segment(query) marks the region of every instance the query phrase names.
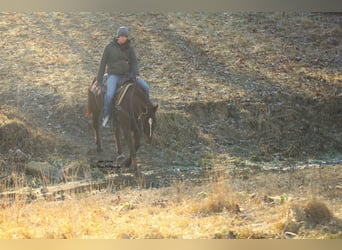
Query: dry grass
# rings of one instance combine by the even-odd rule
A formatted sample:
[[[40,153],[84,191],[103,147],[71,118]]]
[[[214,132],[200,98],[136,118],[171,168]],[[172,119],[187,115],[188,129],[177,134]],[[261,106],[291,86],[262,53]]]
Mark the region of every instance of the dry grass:
[[[273,188],[273,196],[259,188],[257,193],[242,191],[238,186],[241,182],[221,173],[206,183],[195,185],[188,182],[175,181],[171,187],[166,188],[141,190],[129,188],[125,188],[114,193],[103,191],[86,195],[74,194],[67,195],[64,201],[34,201],[27,203],[19,197],[11,205],[0,207],[0,238],[5,239],[31,238],[84,239],[128,239],[149,238],[205,239],[218,238],[222,239],[271,238],[341,238],[342,221],[337,217],[341,215],[341,207],[339,199],[329,201],[324,198],[306,198],[297,194],[295,185],[289,188],[289,193],[285,196],[274,194],[279,191],[274,188],[274,183],[266,184],[265,189]],[[302,191],[315,195],[309,186]]]
[[[188,195],[183,195],[181,201],[176,187],[165,190],[153,190],[139,191],[126,189],[114,195],[106,193],[81,199],[74,197],[62,202],[34,202],[30,204],[24,204],[18,201],[10,207],[1,209],[1,227],[0,238],[126,238],[208,238],[212,237],[211,229],[225,227],[227,212],[221,214],[223,210],[214,204],[221,204],[219,196],[210,194],[209,201],[198,210],[200,200],[192,201]],[[203,216],[203,212],[213,214],[213,216]],[[169,194],[165,198],[165,193]]]

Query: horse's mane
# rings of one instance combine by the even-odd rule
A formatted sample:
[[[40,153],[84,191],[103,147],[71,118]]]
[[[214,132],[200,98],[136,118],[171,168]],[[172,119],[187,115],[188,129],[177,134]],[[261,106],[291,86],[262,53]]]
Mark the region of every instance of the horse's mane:
[[[152,104],[147,94],[142,88],[137,85],[135,87],[135,91],[137,91],[140,97],[141,97],[143,102],[147,104],[148,107],[152,106]]]

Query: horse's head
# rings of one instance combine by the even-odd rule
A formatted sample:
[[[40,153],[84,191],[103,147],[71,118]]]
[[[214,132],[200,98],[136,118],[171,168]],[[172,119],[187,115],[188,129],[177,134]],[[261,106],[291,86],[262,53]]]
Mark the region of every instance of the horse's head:
[[[138,118],[141,124],[146,143],[150,144],[152,140],[153,133],[156,127],[156,118],[155,114],[158,108],[158,103],[157,105],[153,105],[146,107],[145,112],[142,113]]]

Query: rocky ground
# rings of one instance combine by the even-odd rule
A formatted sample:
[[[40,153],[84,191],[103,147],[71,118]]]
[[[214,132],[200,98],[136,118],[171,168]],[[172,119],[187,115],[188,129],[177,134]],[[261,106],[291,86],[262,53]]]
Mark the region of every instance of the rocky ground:
[[[110,130],[102,130],[102,138],[105,150],[101,155],[96,153],[91,127],[91,120],[85,117],[87,88],[96,74],[103,49],[119,26],[127,25],[138,56],[141,74],[150,83],[152,100],[160,106],[157,116],[158,125],[152,146],[144,145],[137,157],[145,177],[144,186],[162,187],[170,185],[174,179],[201,182],[221,171],[237,180],[237,189],[243,187],[249,191],[260,189],[270,195],[296,190],[302,186],[304,180],[311,185],[306,176],[324,168],[324,178],[320,178],[318,195],[339,200],[341,196],[342,128],[342,99],[341,14],[319,13],[115,13],[0,13],[0,82],[0,152],[1,182],[2,190],[12,190],[15,185],[38,188],[67,181],[102,180],[109,174],[116,176],[116,181],[125,185],[136,185],[134,179],[126,176],[128,170],[112,168],[115,156],[113,139]],[[277,189],[267,189],[262,179],[268,176],[279,182]],[[341,206],[334,212],[341,213]]]

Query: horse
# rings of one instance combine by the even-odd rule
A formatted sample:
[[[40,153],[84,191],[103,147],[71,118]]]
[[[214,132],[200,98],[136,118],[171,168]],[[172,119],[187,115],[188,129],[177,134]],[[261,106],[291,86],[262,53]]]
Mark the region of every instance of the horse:
[[[112,113],[115,113],[109,117],[112,121],[114,134],[116,145],[117,161],[123,157],[121,143],[120,139],[121,131],[123,132],[124,138],[129,150],[129,155],[123,162],[123,166],[128,167],[133,166],[135,173],[139,175],[139,171],[136,156],[138,150],[141,144],[140,140],[143,134],[146,143],[150,144],[152,141],[153,134],[157,124],[156,117],[156,112],[159,104],[153,105],[145,91],[137,85],[135,81],[127,79],[118,89],[115,97],[115,101],[112,106]],[[99,120],[103,107],[104,94],[101,90],[98,96],[96,95],[97,91],[94,91],[94,86],[97,80],[94,79],[91,85],[88,89],[88,103],[87,114],[93,113],[93,128],[95,132],[95,140],[98,152],[102,150],[101,145],[99,129]]]

